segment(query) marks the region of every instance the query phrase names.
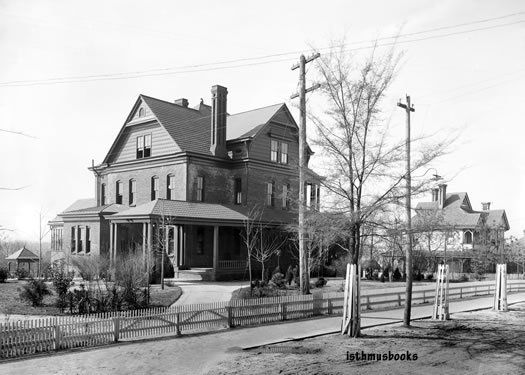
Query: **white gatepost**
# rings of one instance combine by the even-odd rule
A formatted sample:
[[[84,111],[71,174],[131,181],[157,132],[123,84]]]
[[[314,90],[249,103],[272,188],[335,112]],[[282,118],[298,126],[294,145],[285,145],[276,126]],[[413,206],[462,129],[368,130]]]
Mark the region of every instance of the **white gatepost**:
[[[449,276],[448,278],[449,266],[447,265],[438,265],[436,285],[434,302],[432,318],[434,320],[449,320],[449,300],[448,296],[449,284]]]
[[[348,336],[355,337],[359,336],[360,332],[360,312],[361,310],[359,285],[360,277],[360,268],[355,264],[347,264],[346,280],[344,292],[343,311],[343,316],[341,328],[341,335],[348,334]]]
[[[494,299],[494,304],[493,309],[496,311],[508,311],[507,302],[507,269],[506,264],[496,264],[496,271]]]

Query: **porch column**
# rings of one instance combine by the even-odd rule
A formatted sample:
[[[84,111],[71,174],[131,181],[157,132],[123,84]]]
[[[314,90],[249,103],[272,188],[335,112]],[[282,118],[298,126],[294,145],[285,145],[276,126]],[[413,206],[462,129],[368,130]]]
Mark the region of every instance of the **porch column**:
[[[173,227],[173,235],[174,251],[173,266],[177,268],[179,265],[179,251],[180,247],[179,246],[179,229],[180,227],[181,226],[177,225]]]
[[[113,262],[114,264],[113,257],[113,250],[114,242],[113,240],[114,236],[114,232],[113,223],[110,223],[110,238],[109,251],[109,255],[110,267],[113,267]]]
[[[143,261],[143,265],[146,269],[146,245],[147,227],[147,223],[144,222],[143,225],[142,245]]]
[[[150,260],[152,252],[152,244],[153,240],[152,237],[153,229],[153,225],[151,221],[147,224],[147,241],[148,245],[147,263],[148,273],[151,267],[150,262]]]
[[[213,237],[213,266],[214,270],[217,270],[218,268],[219,247],[219,226],[214,226]]]
[[[115,265],[116,263],[117,253],[118,235],[118,224],[115,223],[114,226],[113,245],[113,261]]]

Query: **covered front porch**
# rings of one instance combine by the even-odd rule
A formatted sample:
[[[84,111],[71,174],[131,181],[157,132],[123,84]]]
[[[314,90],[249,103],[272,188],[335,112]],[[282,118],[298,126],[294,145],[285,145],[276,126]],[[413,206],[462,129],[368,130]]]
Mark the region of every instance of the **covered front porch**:
[[[163,257],[166,271],[175,273],[198,269],[205,270],[213,281],[218,275],[228,273],[243,273],[247,268],[247,253],[242,236],[243,223],[247,218],[243,214],[221,205],[157,199],[149,203],[109,216],[109,266],[114,267],[120,260],[133,255],[141,257],[145,268],[159,273]]]

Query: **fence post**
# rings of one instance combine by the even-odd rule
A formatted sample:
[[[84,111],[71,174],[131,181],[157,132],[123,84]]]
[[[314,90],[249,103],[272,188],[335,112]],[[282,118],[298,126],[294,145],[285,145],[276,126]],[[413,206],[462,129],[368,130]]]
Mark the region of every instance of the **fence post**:
[[[180,321],[180,313],[177,313],[176,316],[176,334],[177,336],[181,336]]]
[[[464,288],[460,287],[460,299],[464,298],[462,296],[462,289]]]
[[[281,303],[279,304],[280,310],[281,320],[283,321],[287,319],[286,314],[287,310],[286,309],[286,305],[285,303]]]
[[[328,299],[328,315],[332,315],[333,313],[333,304],[331,299]]]
[[[60,348],[60,326],[57,324],[55,324],[54,327],[54,345],[53,349],[55,350],[59,350]]]
[[[114,318],[113,317],[114,327],[114,342],[118,342],[119,338],[120,328],[120,321],[118,316]]]
[[[228,328],[234,328],[233,317],[233,313],[232,306],[228,306],[226,307],[227,311],[227,320]]]

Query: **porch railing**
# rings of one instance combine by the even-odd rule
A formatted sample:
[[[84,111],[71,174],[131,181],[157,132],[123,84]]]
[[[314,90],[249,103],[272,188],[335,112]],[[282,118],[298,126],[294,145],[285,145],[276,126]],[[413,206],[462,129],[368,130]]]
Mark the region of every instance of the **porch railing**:
[[[247,264],[247,260],[219,260],[218,263],[218,268],[221,269],[245,269]]]

